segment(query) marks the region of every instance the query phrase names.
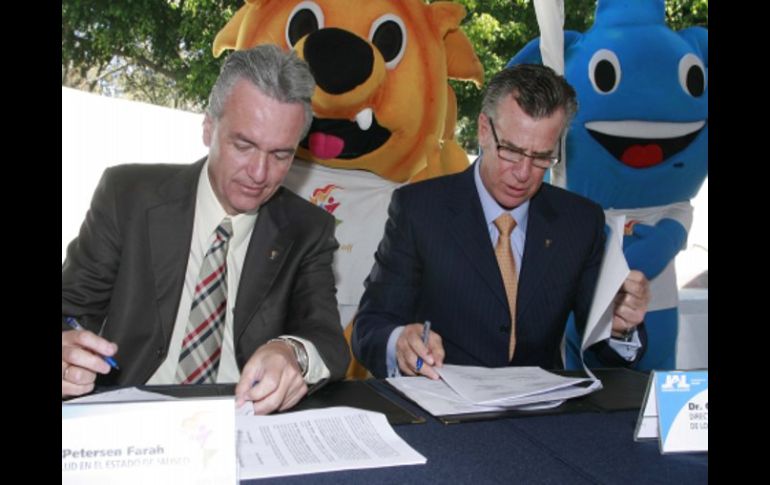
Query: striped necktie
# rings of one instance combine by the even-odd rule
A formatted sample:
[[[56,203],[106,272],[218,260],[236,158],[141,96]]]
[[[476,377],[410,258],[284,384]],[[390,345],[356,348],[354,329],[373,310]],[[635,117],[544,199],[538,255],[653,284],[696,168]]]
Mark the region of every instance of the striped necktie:
[[[499,232],[495,252],[503,282],[511,316],[511,333],[509,345],[508,360],[512,360],[516,342],[516,334],[515,330],[517,290],[516,263],[512,253],[510,238],[510,234],[516,225],[516,221],[509,213],[505,212],[493,221]]]
[[[183,341],[176,374],[176,381],[182,384],[198,384],[215,382],[218,371],[227,307],[227,266],[226,259],[229,239],[232,235],[232,225],[229,217],[225,217],[215,232],[216,238],[207,252],[201,265]]]

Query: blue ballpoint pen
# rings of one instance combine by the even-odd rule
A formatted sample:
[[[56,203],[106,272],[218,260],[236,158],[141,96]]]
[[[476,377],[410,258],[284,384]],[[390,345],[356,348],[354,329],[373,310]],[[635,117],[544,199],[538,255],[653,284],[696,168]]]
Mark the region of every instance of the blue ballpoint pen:
[[[66,317],[65,320],[66,322],[72,329],[80,331],[86,328],[82,327],[76,319],[72,317]],[[119,367],[117,363],[112,357],[108,356],[104,356],[100,356],[113,368],[119,370]]]
[[[430,330],[431,324],[430,320],[426,320],[423,327],[422,340],[423,344],[427,347]],[[416,369],[419,373],[423,364],[423,359],[419,356],[416,363]]]

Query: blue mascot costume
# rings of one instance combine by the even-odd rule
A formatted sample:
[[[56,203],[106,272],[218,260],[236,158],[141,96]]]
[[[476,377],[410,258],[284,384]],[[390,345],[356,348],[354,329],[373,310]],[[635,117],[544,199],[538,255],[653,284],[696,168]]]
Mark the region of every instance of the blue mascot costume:
[[[610,214],[626,216],[624,252],[630,268],[642,271],[651,282],[652,298],[644,321],[648,339],[646,352],[636,365],[639,370],[674,369],[678,320],[678,294],[674,264],[674,257],[685,245],[692,218],[690,199],[696,195],[708,173],[708,31],[700,26],[674,32],[665,25],[664,0],[599,0],[594,24],[585,34],[567,30],[564,35],[565,77],[578,92],[579,110],[569,129],[566,146],[566,184],[568,189],[596,201]],[[571,321],[567,331],[567,368],[580,368],[580,340]],[[508,64],[542,63],[538,38],[525,46]],[[589,367],[599,365],[589,352],[584,356]]]

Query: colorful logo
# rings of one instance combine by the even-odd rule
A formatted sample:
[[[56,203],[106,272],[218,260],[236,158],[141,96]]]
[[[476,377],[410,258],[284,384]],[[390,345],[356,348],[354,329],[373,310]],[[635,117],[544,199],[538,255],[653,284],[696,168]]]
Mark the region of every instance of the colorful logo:
[[[341,187],[337,186],[334,184],[329,184],[325,186],[314,190],[310,198],[310,202],[325,210],[330,214],[334,215],[334,211],[339,207],[340,203],[331,195],[336,189],[345,190]],[[342,221],[335,216],[336,224],[340,224]]]

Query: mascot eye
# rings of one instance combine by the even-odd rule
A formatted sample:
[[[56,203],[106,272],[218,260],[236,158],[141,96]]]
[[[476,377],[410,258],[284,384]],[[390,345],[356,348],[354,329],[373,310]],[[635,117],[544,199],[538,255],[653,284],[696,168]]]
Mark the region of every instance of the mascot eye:
[[[379,49],[386,63],[387,69],[393,69],[400,61],[403,57],[406,45],[406,29],[402,20],[394,14],[386,14],[377,19],[372,25],[369,34],[369,38],[374,45]]]
[[[319,5],[311,1],[303,1],[295,6],[289,16],[286,28],[286,41],[291,48],[303,37],[316,31],[324,27],[324,15]]]
[[[706,84],[705,68],[701,60],[696,56],[692,54],[687,54],[679,61],[678,75],[680,84],[685,91],[687,93],[694,97],[698,97],[702,96],[705,90]]]
[[[588,70],[588,75],[595,90],[600,94],[609,94],[615,91],[621,80],[621,70],[619,61],[615,53],[607,49],[600,49],[592,57],[589,63]]]

